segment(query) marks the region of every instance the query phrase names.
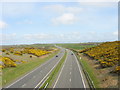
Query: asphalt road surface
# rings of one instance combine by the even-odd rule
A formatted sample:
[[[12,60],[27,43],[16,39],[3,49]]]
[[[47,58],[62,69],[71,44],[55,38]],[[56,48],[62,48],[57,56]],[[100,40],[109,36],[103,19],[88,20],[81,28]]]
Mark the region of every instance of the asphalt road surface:
[[[73,52],[72,53],[69,49],[68,51],[68,54],[62,68],[61,69],[61,70],[55,83],[53,87],[54,88],[85,88],[85,86],[83,78],[81,71],[81,68],[80,67],[77,59]]]
[[[6,87],[4,88],[35,88],[38,84],[48,73],[60,60],[63,56],[65,52],[65,49],[61,49],[60,54],[59,52],[58,57],[54,57],[43,64],[41,65],[37,68],[32,71],[19,79],[13,83]]]

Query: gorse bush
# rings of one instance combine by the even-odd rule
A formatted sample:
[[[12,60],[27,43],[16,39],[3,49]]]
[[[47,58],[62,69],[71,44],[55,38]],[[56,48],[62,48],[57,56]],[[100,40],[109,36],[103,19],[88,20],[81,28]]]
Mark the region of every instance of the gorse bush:
[[[2,48],[2,52],[5,52],[7,50],[3,49]]]
[[[113,42],[109,42],[103,43],[95,47],[90,48],[86,49],[80,51],[80,53],[83,53],[94,59],[98,61],[102,68],[103,66],[103,68],[117,66],[119,61],[120,61],[119,57],[117,56],[120,56],[120,49],[118,48],[120,48],[119,44],[120,46],[120,41],[115,41]],[[118,68],[117,70],[119,70]]]
[[[6,48],[1,50],[3,54],[4,53],[6,54],[4,56],[0,56],[0,62],[1,60],[0,68],[12,67],[16,67],[17,65],[18,64],[25,63],[29,62],[24,60],[19,60],[19,58],[16,60],[11,59],[11,54],[14,55],[19,55],[16,57],[20,56],[18,57],[24,57],[23,53],[24,54],[28,54],[29,56],[28,61],[30,57],[31,58],[34,56],[32,55],[39,57],[43,55],[45,55],[51,53],[51,51],[43,50],[45,49],[33,48],[34,47],[30,48],[17,48],[9,47],[11,48]]]
[[[22,52],[18,51],[16,51],[15,50],[14,55],[22,55]]]
[[[25,48],[23,52],[37,56],[37,57],[48,54],[49,53],[51,52],[48,51],[39,49],[29,48]]]
[[[0,56],[0,61],[2,62],[0,66],[1,68],[10,67],[16,67],[17,66],[15,62],[10,58],[8,57],[4,57]]]

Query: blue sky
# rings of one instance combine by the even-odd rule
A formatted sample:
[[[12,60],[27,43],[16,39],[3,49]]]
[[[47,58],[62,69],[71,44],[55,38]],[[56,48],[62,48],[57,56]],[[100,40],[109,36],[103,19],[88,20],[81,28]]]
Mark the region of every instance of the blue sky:
[[[91,42],[110,41],[114,41],[118,39],[118,8],[117,3],[109,2],[58,2],[11,2],[1,3],[2,9],[2,18],[0,21],[0,29],[2,29],[2,33],[0,34],[2,37],[2,43],[0,44],[7,44],[5,45],[14,44],[23,44],[44,43],[70,43]]]

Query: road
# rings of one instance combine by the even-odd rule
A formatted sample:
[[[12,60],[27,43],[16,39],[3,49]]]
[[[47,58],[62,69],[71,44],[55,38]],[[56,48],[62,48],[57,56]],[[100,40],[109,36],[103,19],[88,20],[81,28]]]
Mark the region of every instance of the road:
[[[5,86],[6,90],[8,88],[34,88],[38,85],[39,81],[40,83],[42,79],[43,80],[44,77],[48,74],[51,69],[52,71],[52,69],[56,64],[57,66],[57,64],[63,56],[65,52],[65,48],[64,50],[63,47],[58,55],[58,57],[54,57],[43,64],[29,73],[19,79],[13,83],[6,87]]]
[[[54,88],[85,88],[85,86],[83,78],[81,71],[81,69],[79,65],[78,61],[75,55],[73,54],[72,56],[73,51],[72,53],[69,49],[68,51],[68,54],[63,66],[61,70],[55,83],[53,87]]]
[[[59,75],[58,75],[53,87],[54,88],[86,88],[84,81],[83,75],[82,75],[80,66],[78,61],[76,57],[72,51],[68,50],[67,51],[67,56],[63,65],[60,71]],[[35,69],[24,76],[17,80],[13,83],[6,87],[5,88],[5,89],[10,88],[38,88],[39,84],[43,81],[44,81],[44,78],[49,75],[48,73],[53,70],[53,69],[58,63],[64,55],[65,51],[65,49],[61,48],[61,50],[59,54],[58,53],[58,57],[54,57],[38,67],[38,68]]]

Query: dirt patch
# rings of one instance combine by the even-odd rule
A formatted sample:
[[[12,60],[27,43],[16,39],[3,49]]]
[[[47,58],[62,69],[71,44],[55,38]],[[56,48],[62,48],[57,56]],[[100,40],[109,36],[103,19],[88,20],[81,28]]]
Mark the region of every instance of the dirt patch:
[[[39,57],[42,59],[49,56],[49,54],[45,55]]]
[[[106,76],[105,75],[101,81],[100,87],[108,88],[112,87],[116,87],[118,82],[118,80],[117,79],[113,79],[115,78],[109,75]]]
[[[86,60],[91,67],[91,69],[92,67],[94,71],[96,76],[99,80],[99,84],[100,82],[99,87],[104,88],[114,88],[118,87],[118,76],[117,75],[113,75],[110,73],[110,69],[112,68],[101,68],[100,63],[99,65],[98,61],[92,59],[87,56],[80,54],[79,54],[83,60]]]

